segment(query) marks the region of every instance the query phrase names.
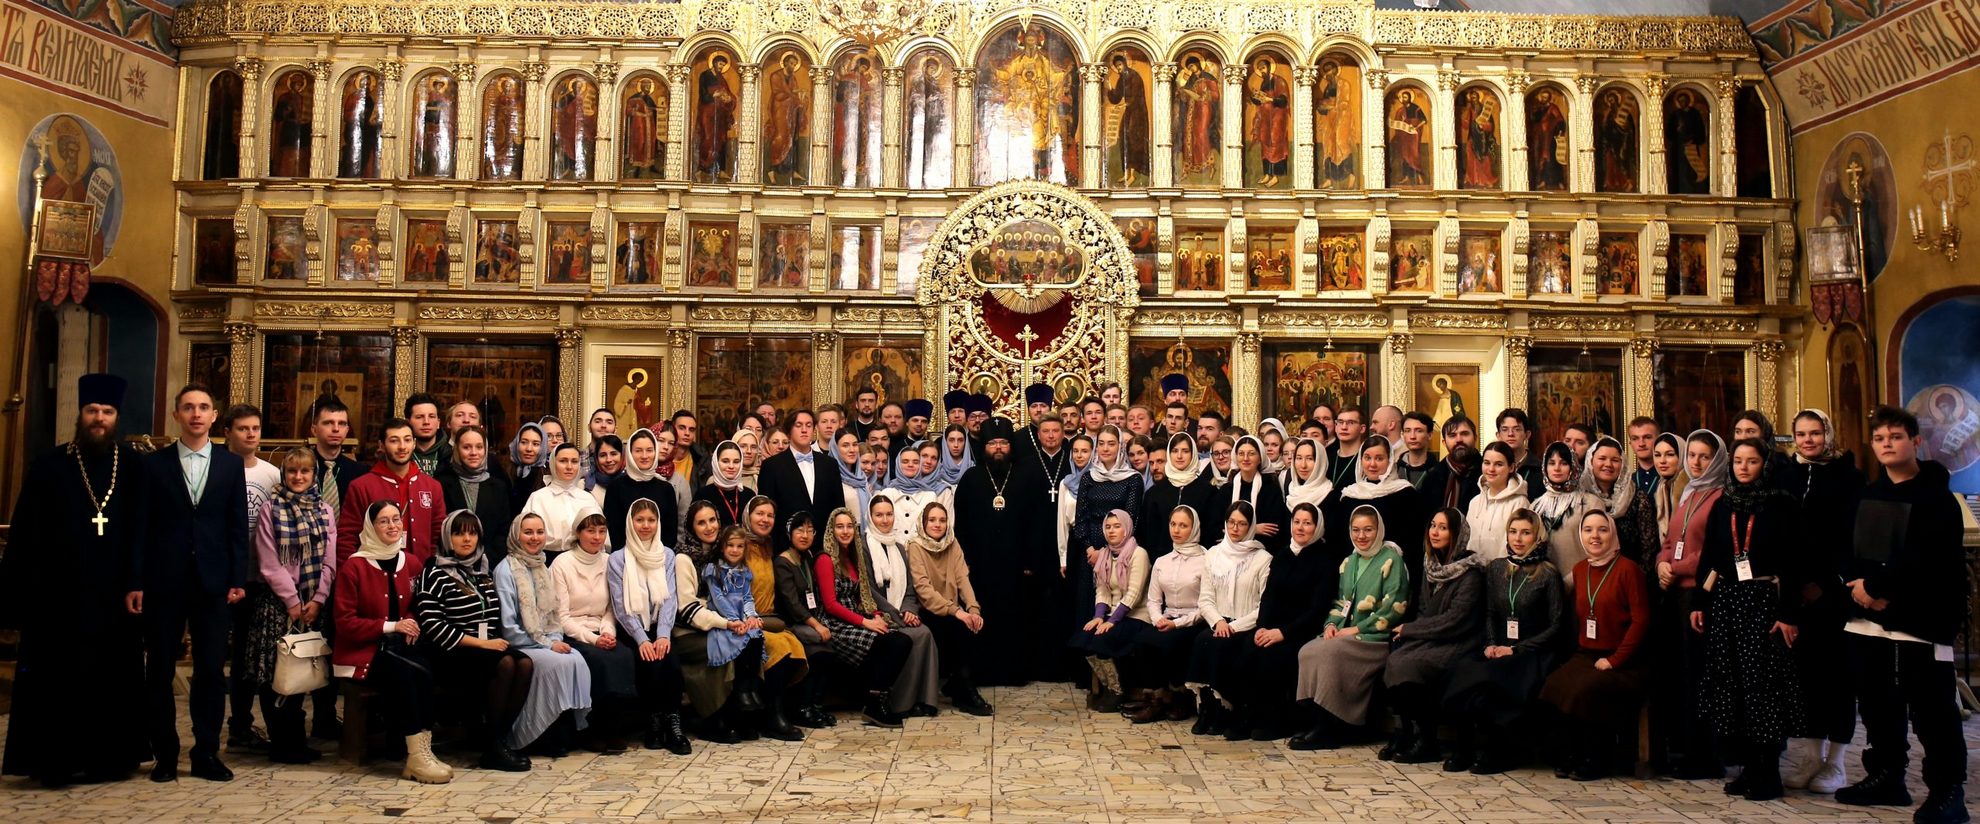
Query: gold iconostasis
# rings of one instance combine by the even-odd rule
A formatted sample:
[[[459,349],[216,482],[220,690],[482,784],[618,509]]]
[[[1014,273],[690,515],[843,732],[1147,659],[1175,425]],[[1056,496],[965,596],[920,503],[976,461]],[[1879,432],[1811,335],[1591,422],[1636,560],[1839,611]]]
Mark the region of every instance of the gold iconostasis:
[[[1546,424],[1589,418],[1613,432],[1634,413],[1706,422],[1754,405],[1779,415],[1798,358],[1780,340],[1804,320],[1791,295],[1796,233],[1781,108],[1736,18],[1639,18],[1382,11],[1362,3],[975,2],[937,5],[910,36],[860,45],[824,26],[810,4],[751,0],[670,4],[193,0],[174,18],[183,89],[176,154],[178,244],[174,295],[187,373],[270,409],[271,439],[302,438],[297,412],[331,380],[361,421],[383,420],[417,387],[495,407],[491,421],[612,406],[626,426],[697,408],[719,429],[747,403],[822,404],[871,385],[890,399],[935,396],[964,380],[930,346],[941,297],[917,286],[939,259],[1012,284],[1067,284],[1085,278],[1083,254],[1012,229],[998,247],[938,254],[961,204],[995,182],[1030,179],[1065,186],[1121,235],[1132,270],[1101,373],[1141,399],[1163,371],[1191,374],[1193,401],[1246,419],[1301,415],[1318,400],[1488,414],[1505,405],[1532,406]]]

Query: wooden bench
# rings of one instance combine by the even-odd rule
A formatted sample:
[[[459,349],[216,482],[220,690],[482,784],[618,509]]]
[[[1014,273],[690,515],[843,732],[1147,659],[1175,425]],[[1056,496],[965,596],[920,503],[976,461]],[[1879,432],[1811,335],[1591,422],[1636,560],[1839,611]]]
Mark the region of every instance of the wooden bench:
[[[376,690],[355,679],[337,678],[343,705],[342,736],[340,740],[338,754],[340,759],[356,765],[361,765],[368,750],[369,740],[369,716],[368,699],[378,696]]]

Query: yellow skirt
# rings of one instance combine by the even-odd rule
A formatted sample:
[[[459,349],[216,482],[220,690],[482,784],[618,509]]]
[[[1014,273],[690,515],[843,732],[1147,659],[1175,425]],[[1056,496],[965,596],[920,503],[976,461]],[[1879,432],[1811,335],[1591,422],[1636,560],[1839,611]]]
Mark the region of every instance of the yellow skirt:
[[[801,679],[809,672],[802,643],[793,633],[786,631],[771,631],[767,630],[763,632],[764,647],[766,655],[764,666],[765,671],[787,659],[793,659],[798,662],[798,672],[793,681]]]

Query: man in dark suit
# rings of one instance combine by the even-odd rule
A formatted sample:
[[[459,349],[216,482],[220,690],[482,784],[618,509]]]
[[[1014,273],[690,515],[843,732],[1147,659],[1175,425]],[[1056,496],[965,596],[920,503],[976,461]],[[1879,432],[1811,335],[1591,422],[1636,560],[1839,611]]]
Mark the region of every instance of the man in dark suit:
[[[846,504],[837,461],[813,455],[815,416],[809,409],[800,409],[788,415],[783,427],[791,442],[790,449],[763,462],[760,471],[758,493],[775,502],[779,524],[773,531],[778,552],[788,546],[788,538],[783,526],[798,511],[810,511],[814,523],[827,523],[830,513]]]
[[[250,561],[245,470],[242,458],[212,444],[209,435],[217,415],[211,392],[195,382],[177,392],[172,410],[182,432],[179,442],[144,459],[145,482],[149,491],[145,519],[131,559],[133,588],[125,600],[129,611],[144,618],[147,654],[146,687],[151,743],[156,762],[150,778],[157,782],[176,781],[180,746],[172,685],[182,639],[190,625],[193,672],[189,707],[195,736],[190,765],[193,776],[215,781],[231,781],[233,774],[218,758],[226,688],[223,676],[230,620],[229,605],[242,600]]]

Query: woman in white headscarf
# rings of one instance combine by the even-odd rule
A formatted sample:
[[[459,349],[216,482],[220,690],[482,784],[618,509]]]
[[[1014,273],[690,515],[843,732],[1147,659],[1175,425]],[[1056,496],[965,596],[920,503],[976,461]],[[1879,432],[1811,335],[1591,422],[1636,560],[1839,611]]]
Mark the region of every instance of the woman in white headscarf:
[[[744,514],[744,507],[755,495],[755,488],[743,481],[744,462],[743,449],[733,441],[722,441],[710,454],[711,469],[708,481],[697,490],[694,499],[714,503],[723,528],[740,523]]]
[[[1358,505],[1345,521],[1351,553],[1339,563],[1336,601],[1328,614],[1322,634],[1300,648],[1297,698],[1312,701],[1318,712],[1315,728],[1292,739],[1293,749],[1332,749],[1341,746],[1352,728],[1367,724],[1375,683],[1382,677],[1396,628],[1411,612],[1409,573],[1399,546],[1387,539],[1382,515],[1374,506]]]
[[[1262,449],[1261,471],[1276,480],[1283,491],[1288,481],[1286,474],[1290,466],[1291,456],[1285,451],[1294,441],[1281,421],[1275,418],[1266,418],[1259,423],[1256,434]]]
[[[392,501],[378,501],[366,508],[359,547],[338,569],[336,596],[331,600],[336,629],[331,662],[334,675],[363,683],[380,693],[376,705],[383,707],[394,731],[405,738],[407,755],[402,777],[423,783],[448,783],[454,775],[451,768],[433,756],[430,744],[435,718],[435,680],[426,652],[416,644],[422,634],[414,613],[415,582],[420,572],[417,561],[403,551],[405,536],[400,506]]]
[[[760,486],[760,471],[764,457],[760,443],[760,436],[754,431],[747,428],[737,431],[732,439],[741,450],[742,464],[739,480],[744,487],[755,489]]]
[[[1233,448],[1233,467],[1224,486],[1216,495],[1216,503],[1225,505],[1241,500],[1250,504],[1256,514],[1259,540],[1272,550],[1282,550],[1287,546],[1290,511],[1285,502],[1283,487],[1275,477],[1265,471],[1263,446],[1258,438],[1248,435],[1236,439]]]
[[[1246,646],[1253,644],[1252,631],[1256,628],[1261,600],[1274,559],[1257,538],[1255,512],[1249,502],[1240,500],[1227,505],[1223,540],[1208,551],[1198,601],[1199,616],[1208,629],[1197,636],[1192,650],[1186,686],[1198,693],[1199,717],[1190,732],[1195,735],[1222,735],[1234,728],[1231,708],[1221,686],[1229,683],[1233,665]]]
[[[1194,513],[1210,509],[1210,488],[1208,480],[1201,472],[1194,438],[1186,433],[1177,433],[1169,438],[1166,450],[1150,452],[1150,465],[1163,465],[1163,474],[1146,489],[1136,528],[1136,542],[1155,562],[1172,550],[1169,529],[1170,516],[1177,507],[1188,506]]]
[[[1584,490],[1601,498],[1605,510],[1615,518],[1620,551],[1647,572],[1654,569],[1661,546],[1661,531],[1655,521],[1656,515],[1654,502],[1645,496],[1636,496],[1636,487],[1626,467],[1633,466],[1634,459],[1625,447],[1613,438],[1605,436],[1597,439],[1588,451],[1585,471],[1582,480]]]
[[[1656,636],[1668,666],[1657,668],[1658,696],[1670,711],[1660,714],[1672,721],[1652,728],[1665,742],[1674,776],[1693,780],[1722,778],[1724,771],[1709,721],[1700,709],[1698,690],[1706,668],[1705,636],[1690,629],[1689,615],[1704,602],[1699,588],[1703,578],[1700,565],[1706,542],[1708,517],[1724,493],[1729,473],[1730,455],[1719,434],[1699,428],[1685,440],[1686,473],[1690,476],[1666,527],[1654,574],[1662,593],[1655,617],[1660,628]]]
[[[1205,629],[1199,604],[1207,556],[1200,540],[1200,519],[1196,509],[1183,504],[1172,509],[1165,528],[1172,549],[1154,562],[1149,580],[1145,605],[1150,618],[1150,629],[1135,637],[1133,651],[1128,655],[1129,682],[1154,685],[1155,691],[1145,706],[1131,717],[1135,723],[1150,723],[1159,719],[1185,720],[1194,714],[1196,699],[1186,685],[1191,652],[1197,635]]]
[[[1293,731],[1288,720],[1296,715],[1294,689],[1301,648],[1321,631],[1329,601],[1324,596],[1333,592],[1340,556],[1332,551],[1324,533],[1321,511],[1309,503],[1294,508],[1288,522],[1288,545],[1281,550],[1266,543],[1272,560],[1249,643],[1239,643],[1225,662],[1217,692],[1234,708],[1226,730],[1226,739],[1264,741],[1288,737]]]
[[[568,754],[571,735],[587,726],[586,716],[592,704],[590,670],[562,635],[565,608],[549,572],[546,549],[550,537],[544,517],[526,510],[511,524],[508,556],[496,566],[493,575],[501,605],[503,639],[530,657],[534,669],[529,697],[509,736],[510,749],[531,749],[553,758]]]
[[[567,442],[552,448],[549,464],[549,475],[543,487],[532,493],[521,511],[537,513],[548,531],[547,544],[551,559],[571,544],[574,523],[581,513],[599,510],[598,500],[584,487],[582,472],[582,450]]]
[[[1420,585],[1424,558],[1421,543],[1428,514],[1423,496],[1395,470],[1394,451],[1388,440],[1381,435],[1369,435],[1364,439],[1356,456],[1354,482],[1339,490],[1334,511],[1327,513],[1329,522],[1337,527],[1331,531],[1337,552],[1345,556],[1350,550],[1350,536],[1346,527],[1349,515],[1360,506],[1370,506],[1380,513],[1385,529],[1394,531],[1393,541],[1402,552],[1412,586]]]
[[[675,586],[675,554],[659,540],[662,527],[666,521],[663,505],[647,498],[632,502],[627,517],[625,544],[608,557],[606,575],[610,604],[622,644],[636,652],[635,683],[643,715],[645,749],[666,749],[683,757],[692,753],[679,713],[684,680],[679,657],[673,654],[671,639],[681,600]]]
[[[1299,439],[1292,448],[1287,471],[1286,502],[1289,508],[1308,503],[1325,514],[1330,505],[1328,501],[1335,489],[1328,470],[1328,449],[1316,439]]]
[[[626,544],[628,517],[632,503],[643,499],[653,502],[660,512],[661,521],[660,542],[670,546],[677,542],[680,511],[677,506],[676,489],[671,482],[671,461],[666,462],[669,477],[661,477],[660,438],[649,430],[639,429],[626,442],[627,461],[623,476],[610,486],[601,507],[610,528],[611,545],[622,547]]]
[[[908,660],[890,693],[890,709],[901,716],[935,717],[940,681],[940,657],[932,632],[921,619],[922,605],[914,586],[907,560],[906,540],[895,527],[894,506],[885,494],[875,494],[868,503],[867,519],[870,527],[863,531],[864,575],[877,608],[886,615],[891,631],[906,635],[912,643]]]

